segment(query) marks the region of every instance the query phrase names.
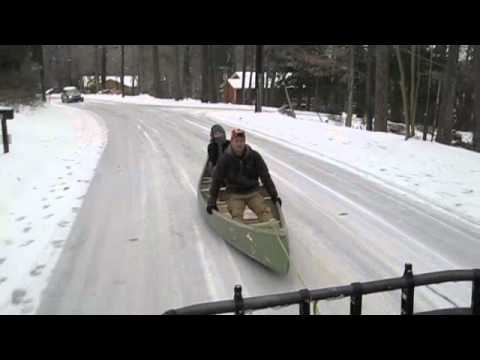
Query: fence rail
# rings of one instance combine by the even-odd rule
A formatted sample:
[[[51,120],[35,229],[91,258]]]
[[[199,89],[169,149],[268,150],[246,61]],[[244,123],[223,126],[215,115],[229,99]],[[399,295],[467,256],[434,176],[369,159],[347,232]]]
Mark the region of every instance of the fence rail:
[[[241,286],[237,285],[234,291],[234,299],[196,305],[168,311],[163,315],[212,315],[233,313],[237,315],[243,315],[248,311],[258,310],[295,305],[299,306],[299,315],[311,315],[311,303],[325,300],[336,300],[350,297],[350,315],[362,315],[362,301],[364,295],[401,290],[401,315],[414,315],[414,298],[415,288],[423,286],[453,282],[472,282],[472,288],[471,304],[469,308],[449,309],[420,313],[417,315],[432,314],[453,314],[480,315],[480,269],[437,272],[418,275],[414,275],[411,264],[406,264],[403,277],[362,283],[356,283],[346,286],[314,290],[306,289],[294,292],[259,297],[243,298]]]

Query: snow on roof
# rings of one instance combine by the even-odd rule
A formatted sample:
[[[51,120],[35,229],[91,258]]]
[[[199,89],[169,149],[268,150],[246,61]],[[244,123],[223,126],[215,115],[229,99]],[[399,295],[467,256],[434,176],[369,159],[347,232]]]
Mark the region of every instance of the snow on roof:
[[[228,83],[235,89],[241,89],[242,87],[243,72],[235,72],[229,80],[228,78]],[[250,77],[252,77],[251,85],[251,89],[255,89],[256,83],[256,72],[245,72],[245,88],[249,90],[250,81]],[[282,81],[283,74],[276,74],[276,82]],[[267,87],[271,87],[272,83],[271,79],[269,77]],[[264,74],[264,84],[267,80],[267,74]],[[289,73],[285,76],[288,78],[293,74]]]

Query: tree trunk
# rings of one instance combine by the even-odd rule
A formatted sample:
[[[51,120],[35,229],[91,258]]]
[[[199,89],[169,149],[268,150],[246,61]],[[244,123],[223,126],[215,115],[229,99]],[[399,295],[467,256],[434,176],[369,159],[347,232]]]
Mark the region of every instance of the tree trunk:
[[[262,105],[264,106],[268,106],[269,90],[270,73],[268,67],[265,67],[264,70],[264,77],[265,81],[263,89],[263,101]]]
[[[366,121],[367,131],[373,131],[373,119],[375,106],[374,102],[375,86],[375,45],[368,45],[367,62],[367,69],[366,92]]]
[[[264,79],[263,66],[263,45],[256,45],[256,103],[255,112],[259,113],[262,112],[263,96]]]
[[[411,64],[410,73],[410,92],[409,111],[410,109],[409,117],[407,137],[407,139],[415,134],[412,131],[412,127],[414,123],[415,114],[414,113],[415,91],[416,85],[415,81],[416,81],[415,77],[416,61],[416,55],[417,45],[411,45],[411,57],[410,66]]]
[[[287,87],[284,82],[283,88],[284,86],[285,95],[289,108],[290,112],[292,116],[292,117],[296,118],[295,112],[293,108],[293,107],[288,91]]]
[[[243,53],[242,72],[242,98],[241,103],[244,104],[246,103],[246,98],[245,85],[246,79],[247,65],[248,45],[244,45],[243,49]]]
[[[405,130],[406,134],[405,135],[407,141],[410,136],[410,116],[411,114],[409,110],[409,102],[407,94],[407,89],[405,75],[405,71],[401,53],[400,54],[400,49],[399,45],[395,45],[396,55],[399,66],[400,73],[401,77],[400,84],[402,96],[403,109],[403,113],[405,122]],[[413,98],[413,95],[410,96],[410,102]],[[413,83],[411,81],[411,86]]]
[[[312,86],[309,85],[307,88],[307,111],[310,111],[311,109],[311,96]]]
[[[452,140],[453,110],[456,91],[456,80],[459,51],[459,45],[449,45],[448,60],[445,82],[445,86],[440,109],[439,126],[437,138],[437,142],[444,144],[450,145]]]
[[[353,94],[354,88],[355,66],[355,45],[350,45],[350,52],[349,61],[350,59],[349,68],[348,91],[347,115],[345,127],[352,127],[353,105]]]
[[[67,45],[67,64],[68,82],[69,86],[73,86],[72,67],[72,50],[71,45]]]
[[[440,108],[440,99],[442,91],[442,87],[443,81],[439,80],[438,83],[436,99],[435,106],[433,121],[432,132],[432,139],[431,137],[432,143],[436,135],[436,132],[438,127],[438,123]]]
[[[38,45],[38,60],[40,68],[40,79],[41,91],[42,101],[46,103],[46,96],[45,77],[44,56],[44,46],[42,45]]]
[[[99,82],[98,59],[98,45],[94,45],[94,67],[95,85],[95,92],[98,93],[99,89]]]
[[[432,78],[433,56],[433,50],[429,44],[430,56],[429,69],[428,78],[428,82],[427,97],[426,108],[424,116],[423,141],[427,141],[428,126],[429,126],[428,122],[430,110],[430,106]]]
[[[209,45],[209,61],[210,87],[210,100],[213,104],[218,102],[218,83],[217,79],[218,73],[217,75],[216,53],[216,49],[215,45]]]
[[[107,49],[106,45],[102,45],[102,49],[101,70],[101,84],[102,90],[105,90],[106,85],[107,67]]]
[[[473,149],[478,152],[480,152],[480,45],[474,45],[474,91],[475,95],[474,100],[474,107],[475,121],[474,126],[473,145]]]
[[[176,101],[183,100],[184,96],[184,92],[181,80],[181,62],[180,45],[174,45],[175,55],[175,99]]]
[[[251,64],[249,78],[248,95],[249,100],[249,104],[253,103],[252,102],[252,95],[253,91],[252,90],[253,78],[253,74],[255,67],[255,50],[254,46],[250,46],[249,50],[251,50],[249,52],[251,56]]]
[[[185,94],[187,98],[192,98],[192,81],[190,68],[191,56],[191,50],[190,45],[186,45],[184,49],[184,54],[183,71],[184,77],[183,82],[184,84]]]
[[[298,88],[297,93],[297,104],[296,106],[297,110],[301,110],[301,108],[303,97],[304,88],[303,90],[303,84]]]
[[[319,98],[319,78],[317,77],[315,77],[314,84],[314,108],[316,112],[319,112],[320,99]]]
[[[412,107],[412,116],[410,117],[411,121],[411,126],[410,135],[413,137],[416,133],[416,122],[418,110],[418,103],[419,91],[421,83],[421,62],[419,59],[414,67],[415,71],[414,72],[415,81],[414,82],[414,89]],[[416,54],[421,54],[421,49],[417,48],[416,50]]]
[[[377,61],[376,74],[375,106],[375,121],[374,130],[378,132],[387,132],[387,103],[389,88],[389,49],[388,45],[376,45],[376,57]]]
[[[272,106],[276,106],[277,102],[277,93],[276,89],[277,83],[276,84],[277,76],[277,72],[273,70],[271,79],[269,101],[271,105]]]
[[[137,84],[139,94],[143,93],[145,89],[145,61],[144,51],[145,49],[143,45],[137,45],[138,55],[137,59],[138,79],[138,86]]]
[[[122,98],[125,97],[125,88],[124,84],[125,68],[125,45],[121,45],[121,84]]]
[[[153,73],[154,87],[153,85],[154,91],[154,96],[158,98],[160,98],[162,94],[161,87],[161,77],[160,73],[159,54],[158,45],[153,45],[152,47],[153,63]]]
[[[209,92],[210,94],[209,87],[209,45],[202,45],[202,80],[201,101],[204,103],[208,103],[209,99]]]
[[[462,92],[458,96],[458,103],[456,111],[456,121],[453,127],[453,129],[461,131],[462,130],[471,130],[474,125],[474,112],[473,105],[474,82],[467,78],[463,85]],[[472,79],[474,76],[474,66],[473,62],[474,58],[473,53],[473,46],[469,45],[467,49],[467,54],[465,64],[464,66],[468,69],[471,69]]]

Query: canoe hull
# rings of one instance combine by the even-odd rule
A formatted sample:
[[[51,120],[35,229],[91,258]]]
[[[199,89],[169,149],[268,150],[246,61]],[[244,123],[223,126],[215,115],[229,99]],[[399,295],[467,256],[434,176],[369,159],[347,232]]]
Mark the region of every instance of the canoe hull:
[[[206,212],[206,208],[208,199],[209,179],[207,175],[207,169],[206,167],[199,182],[198,191],[198,202],[200,211],[208,225],[220,236],[228,243],[244,254],[273,271],[282,275],[286,275],[289,270],[289,253],[288,234],[282,211],[280,207],[267,199],[267,203],[271,208],[276,221],[260,224],[245,224],[234,221],[228,215],[221,212],[214,212],[211,216]],[[225,199],[225,193],[220,193],[220,200]],[[262,194],[267,193],[262,188]]]

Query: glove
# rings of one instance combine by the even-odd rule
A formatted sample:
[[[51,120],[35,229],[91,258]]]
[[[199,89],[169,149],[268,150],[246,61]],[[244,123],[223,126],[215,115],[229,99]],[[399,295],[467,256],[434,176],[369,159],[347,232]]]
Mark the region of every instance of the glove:
[[[217,211],[218,212],[219,210],[217,206],[218,205],[208,205],[206,211],[207,209],[207,213],[211,215],[213,214],[213,210]]]
[[[274,204],[277,203],[278,203],[278,204],[281,208],[282,204],[282,202],[281,198],[278,197],[273,199],[272,200]]]

